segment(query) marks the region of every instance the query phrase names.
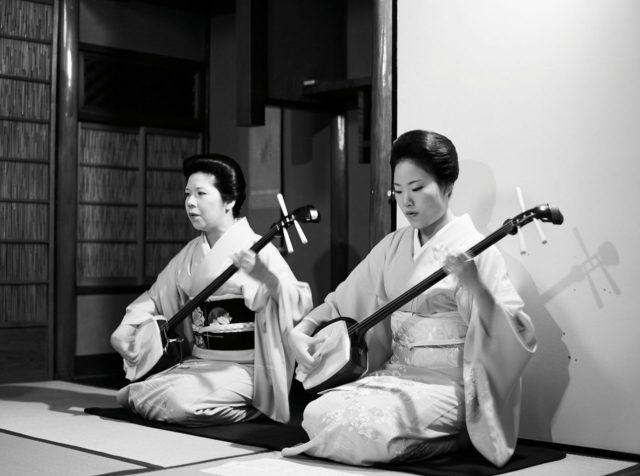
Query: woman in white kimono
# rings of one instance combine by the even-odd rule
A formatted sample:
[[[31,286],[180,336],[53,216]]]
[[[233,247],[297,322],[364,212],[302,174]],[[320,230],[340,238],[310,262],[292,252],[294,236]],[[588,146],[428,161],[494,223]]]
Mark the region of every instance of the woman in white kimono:
[[[417,130],[405,133],[394,142],[390,159],[396,200],[410,225],[387,235],[336,289],[289,333],[288,339],[297,360],[300,379],[314,368],[321,357],[313,354],[321,343],[320,337],[310,337],[319,324],[340,315],[362,320],[443,266],[449,273],[447,277],[402,307],[367,333],[369,368],[365,376],[354,382],[329,390],[308,405],[304,413],[303,426],[310,438],[310,442],[282,451],[285,456],[302,453],[352,464],[364,465],[422,459],[467,447],[471,443],[484,457],[498,466],[504,465],[513,454],[518,431],[520,395],[520,375],[537,344],[530,318],[522,311],[523,303],[508,277],[503,258],[494,246],[471,260],[464,252],[483,238],[473,225],[468,215],[455,217],[449,207],[453,186],[458,176],[458,162],[455,147],[446,137],[432,132]]]
[[[137,326],[152,318],[170,318],[189,300],[200,292],[233,262],[239,269],[227,282],[192,313],[183,323],[183,333],[191,348],[191,356],[175,367],[124,387],[118,394],[118,402],[147,419],[191,426],[220,424],[250,420],[261,413],[281,423],[289,420],[288,393],[293,373],[294,358],[285,349],[282,336],[312,307],[311,293],[308,285],[297,280],[281,255],[271,243],[256,254],[249,249],[260,237],[251,228],[245,218],[239,218],[239,210],[245,198],[245,182],[241,169],[233,159],[215,153],[187,158],[182,165],[186,179],[185,208],[191,223],[201,234],[186,245],[161,272],[152,286],[127,307],[125,316],[111,338],[112,345],[123,357],[127,367],[135,367],[141,355],[132,343]]]

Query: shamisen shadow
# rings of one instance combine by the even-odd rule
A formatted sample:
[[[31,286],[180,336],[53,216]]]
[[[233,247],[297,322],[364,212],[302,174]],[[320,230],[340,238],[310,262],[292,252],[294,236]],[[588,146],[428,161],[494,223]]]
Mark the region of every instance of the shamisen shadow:
[[[135,333],[134,348],[139,349],[140,358],[136,366],[130,366],[125,360],[125,368],[128,368],[127,379],[133,382],[140,381],[180,363],[184,359],[181,348],[183,339],[175,332],[176,327],[193,314],[203,313],[203,325],[200,338],[206,338],[211,345],[216,346],[215,340],[221,339],[216,345],[224,347],[242,347],[247,344],[242,340],[248,333],[244,332],[253,324],[253,313],[242,305],[243,309],[239,308],[237,302],[228,302],[215,304],[221,309],[209,308],[211,304],[205,304],[206,299],[238,271],[236,265],[232,264],[199,293],[185,304],[175,315],[168,319],[151,319],[139,325]],[[286,234],[286,228],[298,223],[320,222],[320,214],[314,206],[308,205],[296,209],[272,225],[266,234],[249,249],[257,253],[281,232]],[[227,322],[224,314],[242,316],[241,318]]]

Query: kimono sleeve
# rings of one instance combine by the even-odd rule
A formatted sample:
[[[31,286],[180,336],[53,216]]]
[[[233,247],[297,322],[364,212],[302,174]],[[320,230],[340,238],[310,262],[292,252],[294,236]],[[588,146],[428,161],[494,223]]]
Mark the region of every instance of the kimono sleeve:
[[[278,309],[277,315],[280,327],[282,331],[291,327],[300,320],[312,307],[312,301],[311,290],[308,283],[300,281],[296,278],[286,261],[279,252],[272,244],[268,244],[260,251],[259,255],[264,264],[278,279],[278,302],[269,303],[273,300],[266,285],[242,273],[244,281],[243,290],[246,305],[250,308],[257,311],[265,308],[265,306],[275,304]]]
[[[467,321],[470,327],[477,327],[478,335],[474,332],[472,336],[476,338],[478,343],[484,343],[473,348],[477,354],[473,356],[473,360],[480,360],[487,363],[492,361],[501,362],[503,368],[506,362],[512,362],[512,367],[507,374],[520,375],[531,355],[536,350],[536,338],[534,329],[531,319],[524,311],[524,304],[508,275],[504,259],[498,250],[492,247],[476,258],[477,265],[480,278],[494,298],[495,304],[493,315],[483,321],[488,324],[485,331],[485,327],[475,325],[479,322],[478,308],[469,293],[457,290],[457,298],[461,314]],[[503,387],[509,383],[502,384],[495,382],[501,392],[509,392],[508,388]],[[522,355],[522,361],[514,358]]]
[[[523,302],[509,279],[503,259],[497,249],[491,248],[476,258],[480,278],[494,298],[495,302],[492,316],[483,316],[486,327],[482,325],[473,297],[461,290],[457,292],[460,313],[469,324],[464,350],[464,381],[467,430],[474,445],[483,456],[499,467],[505,465],[515,450],[519,425],[521,388],[520,377],[536,347],[535,333],[530,318],[523,310]]]
[[[327,295],[324,301],[326,306],[322,312],[323,316],[318,315],[319,322],[342,316],[350,317],[359,320],[366,317],[378,308],[380,302],[386,300],[383,283],[383,272],[391,240],[391,235],[386,235],[352,271],[343,282],[339,284],[335,290]]]
[[[278,299],[273,299],[266,285],[255,280],[243,273],[243,292],[246,305],[256,311],[256,332],[254,370],[254,386],[253,405],[263,413],[278,422],[287,422],[290,417],[288,402],[288,395],[293,375],[294,359],[284,344],[282,336],[285,331],[293,327],[294,322],[299,321],[312,307],[311,291],[308,284],[297,280],[287,263],[274,246],[269,244],[260,251],[259,255],[264,264],[278,279]]]
[[[319,324],[328,320],[340,317],[349,317],[359,321],[369,316],[388,300],[384,287],[384,272],[386,263],[390,256],[394,233],[383,238],[335,290],[327,295],[323,304],[315,309],[307,316]],[[369,371],[376,370],[385,362],[391,352],[391,335],[389,319],[385,319],[367,332],[366,340],[369,351]]]
[[[124,324],[137,325],[152,318],[156,318],[163,316],[168,318],[175,314],[180,308],[185,299],[177,284],[177,275],[184,265],[186,252],[186,247],[182,251],[175,256],[159,274],[150,288],[135,299],[132,303],[128,305],[122,323]]]

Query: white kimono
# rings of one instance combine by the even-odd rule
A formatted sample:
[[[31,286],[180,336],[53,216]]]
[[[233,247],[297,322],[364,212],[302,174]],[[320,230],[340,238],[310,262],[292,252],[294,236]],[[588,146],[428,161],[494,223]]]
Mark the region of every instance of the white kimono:
[[[192,356],[178,366],[128,386],[127,404],[134,411],[150,419],[190,425],[200,425],[225,423],[249,419],[257,415],[256,409],[277,422],[289,421],[288,395],[294,363],[283,343],[282,335],[313,307],[309,285],[296,280],[287,263],[272,244],[267,244],[259,253],[260,258],[279,280],[279,298],[276,302],[269,294],[266,286],[239,270],[218,290],[209,299],[243,298],[245,306],[255,312],[255,349],[235,359],[218,356],[215,352],[192,345]],[[250,227],[246,219],[242,217],[210,248],[204,234],[190,241],[169,263],[158,276],[154,284],[127,307],[123,323],[137,325],[154,316],[172,317],[187,301],[198,294],[232,263],[231,256],[240,249],[249,249],[260,237]],[[183,326],[186,336],[193,345],[192,319],[186,318]]]
[[[497,466],[503,466],[514,452],[518,431],[520,403],[520,375],[536,347],[535,333],[529,317],[522,311],[523,303],[508,277],[503,259],[496,247],[491,247],[475,258],[480,278],[494,297],[496,304],[489,329],[483,329],[473,297],[451,274],[402,307],[390,317],[369,331],[366,338],[369,349],[369,373],[359,380],[328,391],[308,405],[305,411],[303,425],[310,438],[310,442],[282,451],[285,456],[303,452],[347,463],[364,465],[429,457],[459,448],[467,432],[473,445],[486,458]],[[484,238],[473,225],[469,217],[465,215],[455,219],[440,230],[422,247],[417,240],[417,231],[410,227],[400,229],[386,236],[322,304],[308,316],[318,321],[345,315],[360,321],[440,268],[447,252],[465,251]]]

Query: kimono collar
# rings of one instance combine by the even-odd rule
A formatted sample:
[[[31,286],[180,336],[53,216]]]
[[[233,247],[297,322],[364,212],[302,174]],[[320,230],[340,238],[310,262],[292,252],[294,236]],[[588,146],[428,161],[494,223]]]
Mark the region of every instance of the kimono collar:
[[[453,219],[430,238],[424,245],[420,245],[416,228],[411,235],[412,239],[412,267],[407,279],[407,284],[412,287],[442,267],[448,253],[452,253],[465,251],[483,236],[476,230],[468,214]]]
[[[458,217],[455,217],[438,231],[422,245],[420,244],[418,228],[413,230],[413,259],[416,260],[428,249],[433,250],[434,257],[444,260],[446,251],[466,251],[465,245],[481,237],[473,224],[471,219],[468,213]],[[442,256],[435,256],[441,254]]]
[[[203,251],[206,253],[212,252],[216,254],[225,254],[234,253],[238,248],[238,240],[246,239],[247,235],[255,235],[245,216],[236,220],[231,227],[226,230],[214,244],[211,248],[204,233],[199,236],[202,240]]]
[[[184,290],[192,297],[196,295],[232,263],[232,255],[241,249],[251,247],[257,236],[248,223],[247,219],[243,217],[237,221],[210,247],[203,233],[200,237],[200,242],[191,262],[189,283],[185,282]]]

